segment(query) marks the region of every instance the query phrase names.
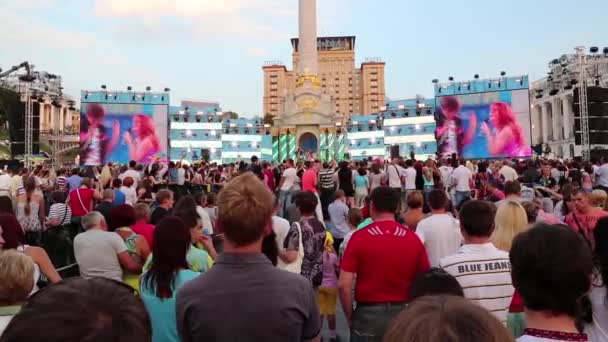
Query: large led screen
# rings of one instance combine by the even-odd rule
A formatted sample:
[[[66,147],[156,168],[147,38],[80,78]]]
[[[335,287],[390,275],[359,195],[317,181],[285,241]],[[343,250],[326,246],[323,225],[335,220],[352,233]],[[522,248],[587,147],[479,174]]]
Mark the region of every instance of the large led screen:
[[[513,158],[531,156],[531,138],[529,92],[525,89],[520,90],[492,92],[436,97],[436,134],[439,153],[444,157],[450,156],[454,153],[463,158],[470,159],[479,159],[508,157]]]
[[[81,110],[80,133],[80,165],[101,165],[108,162],[128,163],[131,159],[144,164],[150,163],[158,157],[163,158],[167,156],[167,130],[168,124],[167,119],[168,105],[127,104],[88,103],[83,103]]]

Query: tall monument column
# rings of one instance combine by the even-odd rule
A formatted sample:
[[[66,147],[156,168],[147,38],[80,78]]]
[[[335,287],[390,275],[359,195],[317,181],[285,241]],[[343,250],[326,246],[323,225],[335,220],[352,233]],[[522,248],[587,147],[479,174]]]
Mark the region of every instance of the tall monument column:
[[[306,76],[310,75],[314,76],[318,76],[318,61],[317,38],[317,17],[316,0],[299,0],[299,44],[298,51],[300,58],[297,72],[299,76]]]

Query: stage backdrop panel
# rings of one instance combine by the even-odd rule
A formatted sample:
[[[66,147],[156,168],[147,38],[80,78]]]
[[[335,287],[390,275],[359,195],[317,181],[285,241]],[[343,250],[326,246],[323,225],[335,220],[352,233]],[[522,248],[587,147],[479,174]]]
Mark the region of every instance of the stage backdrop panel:
[[[531,157],[531,131],[529,93],[528,89],[521,89],[458,95],[442,96],[436,97],[436,110],[435,119],[437,128],[436,133],[439,153],[445,157],[451,156],[454,152],[465,159],[479,159],[509,157]]]
[[[109,162],[128,163],[131,159],[140,163],[149,163],[157,157],[166,158],[167,154],[168,110],[168,105],[95,103],[83,103],[81,109],[80,150],[80,164],[85,165],[99,165]]]

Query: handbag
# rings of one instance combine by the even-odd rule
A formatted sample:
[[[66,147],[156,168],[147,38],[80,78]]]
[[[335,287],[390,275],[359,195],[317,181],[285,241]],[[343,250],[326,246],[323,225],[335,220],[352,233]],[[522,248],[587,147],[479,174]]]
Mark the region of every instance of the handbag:
[[[85,213],[86,214],[90,213],[89,212],[89,211],[85,206],[81,198],[80,192],[79,190],[81,189],[78,189],[74,191],[76,191],[79,202]]]
[[[290,263],[284,263],[279,257],[277,265],[278,267],[289,272],[294,273],[301,274],[301,268],[304,256],[304,249],[302,239],[302,232],[300,224],[297,222],[293,223],[297,227],[299,237],[298,246],[298,254],[297,259]]]

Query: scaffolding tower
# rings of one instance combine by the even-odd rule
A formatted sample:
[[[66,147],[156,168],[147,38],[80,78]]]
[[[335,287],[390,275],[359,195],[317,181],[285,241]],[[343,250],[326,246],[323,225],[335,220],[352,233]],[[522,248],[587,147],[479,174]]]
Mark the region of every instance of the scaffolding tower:
[[[587,89],[587,61],[585,47],[580,46],[576,47],[577,61],[579,65],[579,80],[578,84],[579,90],[579,105],[580,115],[581,137],[581,144],[583,160],[588,161],[590,158],[591,150],[590,141],[589,118]]]

